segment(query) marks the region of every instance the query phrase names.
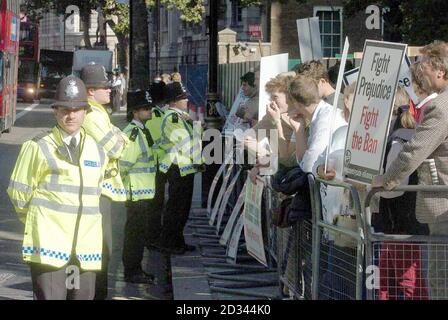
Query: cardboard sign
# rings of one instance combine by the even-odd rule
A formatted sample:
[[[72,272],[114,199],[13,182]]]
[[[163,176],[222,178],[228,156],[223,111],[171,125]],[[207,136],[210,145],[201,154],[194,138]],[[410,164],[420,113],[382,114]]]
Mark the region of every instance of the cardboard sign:
[[[399,85],[403,87],[406,91],[411,99],[415,104],[418,104],[419,100],[420,100],[416,94],[415,94],[412,83],[412,77],[410,67],[411,63],[407,55],[403,58],[403,59],[400,71],[399,81]]]
[[[236,113],[240,107],[244,105],[247,102],[248,98],[243,93],[241,87],[233,103],[232,107],[228,116],[227,117],[225,124],[223,128],[223,132],[230,132],[230,136],[234,130],[238,128],[242,127],[243,121],[242,119],[236,116]]]
[[[358,76],[359,72],[359,67],[352,69],[344,73],[343,81],[345,86],[348,86],[357,81]]]
[[[233,209],[229,219],[227,223],[219,241],[220,244],[224,246],[227,245],[232,235],[232,231],[236,222],[238,217],[242,216],[240,213],[241,208],[243,207],[245,196],[246,185],[245,183],[239,195],[236,203]]]
[[[389,127],[393,109],[393,104],[401,66],[407,45],[403,44],[367,40],[365,44],[354,99],[346,140],[344,160],[344,176],[349,179],[369,185],[374,176],[381,174]]]
[[[227,248],[226,253],[227,258],[226,259],[227,262],[232,264],[236,264],[236,260],[238,251],[239,243],[243,227],[244,227],[244,215],[240,215],[234,229]]]
[[[402,62],[400,72],[399,81],[399,85],[403,87],[406,91],[413,102],[416,104],[420,101],[413,88],[411,72],[410,67],[411,63],[409,57],[405,55]],[[356,81],[358,76],[359,71],[359,67],[357,67],[344,73],[344,84],[347,86]]]
[[[227,170],[224,177],[223,181],[216,200],[210,216],[209,223],[210,226],[213,226],[215,222],[219,207],[220,207],[223,197],[224,194],[227,187],[228,182],[232,173],[234,164],[230,164],[228,168],[223,170]]]
[[[244,211],[244,232],[246,243],[247,252],[257,260],[264,265],[267,266],[266,256],[264,246],[262,230],[261,203],[264,183],[258,180],[255,186],[248,177],[246,184],[246,191]]]
[[[319,19],[320,18],[316,17],[301,19],[296,20],[298,33],[299,46],[299,50],[302,63],[305,63],[311,60],[317,60],[322,59],[323,55],[322,51],[321,40],[319,25]]]
[[[339,97],[341,90],[345,67],[349,48],[349,44],[348,37],[346,37],[341,61],[340,65],[335,93],[333,103],[332,115],[331,119],[336,119],[336,114],[338,107],[338,103]],[[328,159],[331,143],[332,145],[333,128],[334,120],[330,124],[330,131],[328,147],[326,149],[325,163],[324,172],[328,171],[327,170],[328,163]]]
[[[266,112],[266,106],[270,101],[270,97],[265,90],[266,83],[279,74],[284,72],[288,72],[288,61],[289,53],[274,55],[261,58],[260,65],[259,103],[258,110],[258,119],[259,121],[265,116]]]

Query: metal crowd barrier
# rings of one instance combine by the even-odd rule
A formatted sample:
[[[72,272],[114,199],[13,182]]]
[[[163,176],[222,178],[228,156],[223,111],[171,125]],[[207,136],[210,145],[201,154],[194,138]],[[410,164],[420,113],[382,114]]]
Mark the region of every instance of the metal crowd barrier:
[[[368,218],[366,228],[366,259],[367,273],[371,277],[370,281],[366,281],[367,298],[373,300],[431,300],[448,299],[448,236],[408,235],[399,235],[379,233],[375,233],[371,225],[371,202],[374,195],[379,192],[385,192],[383,188],[375,188],[368,193],[365,202],[365,211]],[[418,185],[414,186],[405,186],[394,189],[393,191],[416,192],[428,192],[435,194],[448,191],[448,186],[429,186]]]

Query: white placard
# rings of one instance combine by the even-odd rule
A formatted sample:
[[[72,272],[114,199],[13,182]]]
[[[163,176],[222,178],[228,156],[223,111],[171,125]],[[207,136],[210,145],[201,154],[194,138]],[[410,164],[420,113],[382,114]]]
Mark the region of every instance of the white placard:
[[[406,91],[413,102],[417,105],[420,99],[418,97],[415,93],[412,83],[412,77],[410,67],[411,63],[407,55],[406,54],[404,58],[403,59],[400,71],[399,81],[399,85],[403,87]]]
[[[319,17],[312,17],[310,18],[300,19],[296,20],[298,33],[299,47],[301,62],[305,63],[311,60],[319,60],[323,58],[319,25]]]
[[[270,102],[270,98],[269,94],[265,91],[265,87],[266,83],[279,74],[288,71],[288,65],[289,53],[274,55],[261,58],[260,65],[260,74],[259,95],[258,118],[259,121],[265,116],[266,112],[266,105]]]
[[[256,185],[253,184],[249,178],[246,180],[246,192],[244,210],[244,230],[247,252],[257,260],[264,265],[267,266],[262,230],[261,203],[264,184],[262,181],[258,180]]]
[[[227,187],[227,184],[231,176],[234,164],[230,164],[226,172],[220,189],[217,197],[212,211],[210,216],[209,223],[210,226],[213,226],[215,222],[218,211],[219,208],[225,191]]]
[[[344,72],[349,48],[349,44],[348,37],[346,37],[345,40],[343,52],[340,64],[337,82],[336,89],[334,96],[332,114],[332,118],[331,116],[332,121],[330,124],[330,131],[328,147],[326,149],[326,154],[325,161],[324,172],[326,172],[328,163],[328,157],[330,149],[332,142],[333,131],[334,119],[336,119],[336,114],[338,107],[338,103],[340,92],[341,92],[342,82],[344,76]]]
[[[410,67],[411,63],[409,57],[405,55],[402,62],[400,72],[399,81],[399,85],[403,87],[406,91],[411,99],[417,105],[420,100],[416,94],[413,88],[412,81],[412,77]],[[347,86],[356,81],[358,76],[359,71],[359,67],[357,67],[344,73],[344,84]]]
[[[402,61],[408,45],[402,44],[367,40],[365,44],[353,104],[346,141],[344,160],[344,177],[366,184],[370,184],[374,176],[381,174],[389,127],[393,109],[393,104]]]
[[[240,211],[244,203],[245,195],[246,184],[245,183],[239,195],[230,217],[219,241],[220,244],[224,246],[227,245],[232,234],[232,231],[236,222],[238,217],[241,216]]]
[[[218,212],[218,214],[216,226],[216,234],[219,234],[223,217],[230,197],[239,178],[241,171],[242,173],[242,169],[243,168],[239,167],[237,172],[234,177],[233,177],[226,190]]]
[[[352,69],[344,73],[344,79],[343,77],[344,85],[347,86],[348,86],[357,81],[358,76],[359,72],[359,67]]]
[[[232,132],[236,129],[241,127],[243,124],[243,120],[240,118],[236,116],[236,111],[237,112],[239,108],[245,104],[249,98],[245,96],[241,88],[240,89],[233,103],[232,107],[228,116],[227,117],[225,124],[223,128],[223,132]]]
[[[226,254],[227,258],[226,260],[230,263],[235,264],[238,251],[239,243],[243,227],[244,227],[244,215],[240,215],[234,229],[227,248]]]

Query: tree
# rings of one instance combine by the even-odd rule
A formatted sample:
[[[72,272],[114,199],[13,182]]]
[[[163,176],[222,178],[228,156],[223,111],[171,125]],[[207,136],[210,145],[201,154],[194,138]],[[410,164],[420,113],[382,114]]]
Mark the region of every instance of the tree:
[[[83,36],[86,48],[92,48],[89,32],[88,33],[90,22],[90,16],[91,12],[97,8],[98,4],[98,0],[60,0],[56,1],[48,0],[25,0],[24,4],[27,14],[36,20],[40,20],[43,13],[53,11],[58,15],[65,14],[67,6],[74,5],[78,7],[80,16],[83,26],[84,30],[84,34]]]
[[[102,9],[104,17],[106,22],[116,35],[119,44],[118,49],[118,63],[121,69],[128,65],[129,51],[129,35],[130,31],[129,22],[129,5],[127,4],[119,3],[115,0],[102,0]]]
[[[28,15],[35,20],[40,20],[43,13],[52,11],[58,14],[64,14],[68,5],[74,5],[78,7],[80,11],[80,17],[83,24],[83,37],[86,48],[92,48],[89,31],[90,19],[91,12],[101,6],[103,15],[107,24],[112,29],[116,36],[119,44],[118,49],[118,63],[122,69],[128,65],[129,47],[129,5],[117,2],[116,0],[60,0],[56,1],[50,0],[26,0],[24,4]]]
[[[400,42],[404,42],[410,45],[424,45],[436,39],[448,41],[448,17],[445,12],[448,12],[448,2],[441,0],[434,0],[430,1],[424,0],[410,1],[388,0],[379,0],[374,2],[366,0],[344,0],[344,11],[346,16],[351,16],[360,11],[364,11],[366,7],[373,4],[377,5],[381,8],[388,8],[388,11],[383,15],[384,21],[384,39],[388,41]]]

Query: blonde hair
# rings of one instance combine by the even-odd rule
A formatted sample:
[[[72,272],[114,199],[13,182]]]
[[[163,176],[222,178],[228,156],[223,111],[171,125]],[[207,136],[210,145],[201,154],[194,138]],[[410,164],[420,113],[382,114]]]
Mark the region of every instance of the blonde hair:
[[[176,82],[181,82],[181,74],[179,72],[175,72],[171,74],[171,81]]]
[[[403,128],[412,129],[416,128],[416,121],[413,116],[408,109],[407,111],[401,112],[399,117],[400,123]]]
[[[421,53],[429,58],[429,61],[433,68],[441,70],[445,72],[444,77],[445,80],[448,80],[448,45],[446,42],[435,40],[435,41],[423,47],[420,51]]]
[[[297,102],[304,105],[304,106],[308,106],[314,103],[318,103],[320,100],[317,84],[316,82],[303,75],[299,75],[292,80],[289,85],[288,92],[289,96]]]
[[[291,76],[286,76],[279,74],[281,75],[278,75],[274,78],[272,78],[267,82],[265,86],[265,90],[268,94],[272,94],[276,92],[288,93],[288,84],[292,81],[293,77]]]
[[[394,114],[397,114],[397,111],[400,106],[404,105],[408,105],[410,101],[410,98],[406,91],[403,87],[399,86],[398,86],[396,91],[394,105]]]
[[[312,79],[318,82],[322,79],[327,80],[325,81],[330,82],[329,76],[325,66],[319,61],[317,60],[311,60],[311,61],[304,63],[301,64],[294,68],[294,72],[295,71],[297,75],[302,75]]]

